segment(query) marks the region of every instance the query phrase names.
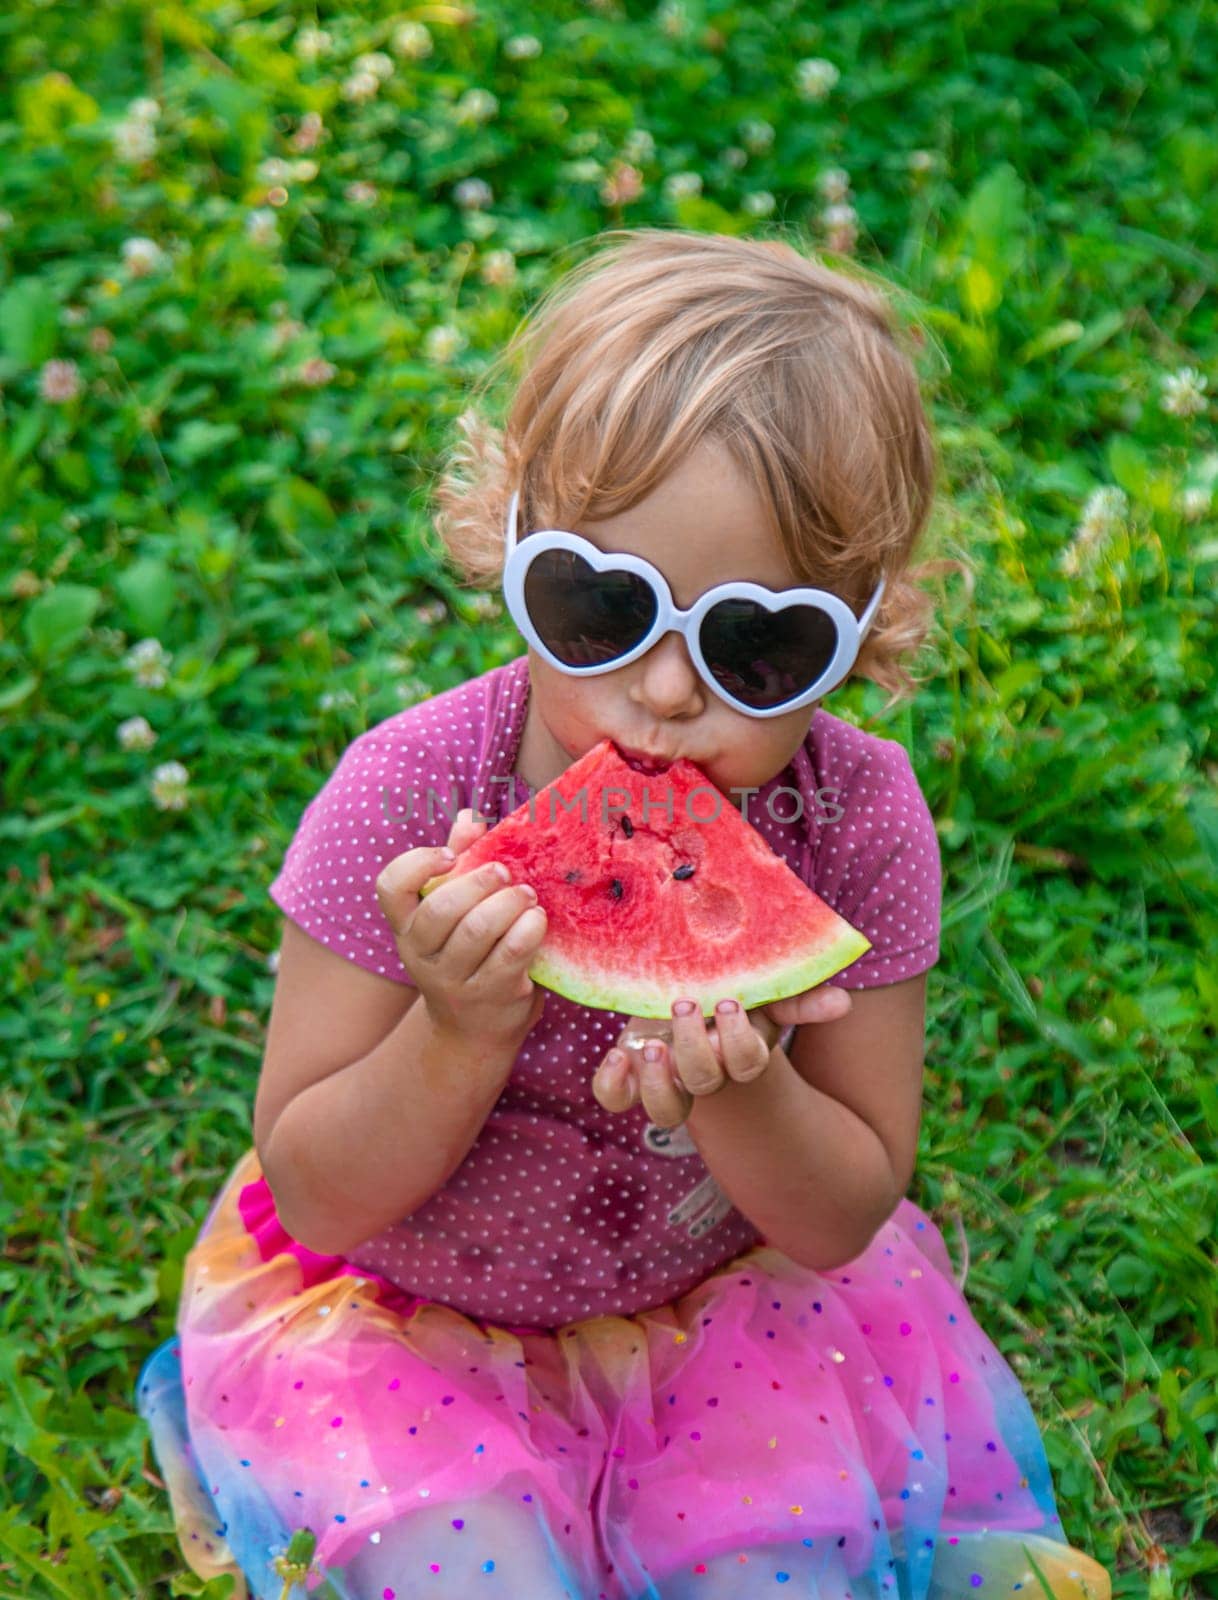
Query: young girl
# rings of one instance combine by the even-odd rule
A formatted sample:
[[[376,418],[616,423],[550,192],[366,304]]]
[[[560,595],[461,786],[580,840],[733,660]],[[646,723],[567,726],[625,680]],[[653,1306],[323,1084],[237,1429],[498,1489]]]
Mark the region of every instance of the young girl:
[[[253,1132],[187,1258],[176,1334],[147,1361],[137,1386],[187,1562],[201,1576],[232,1573],[238,1596],[281,1597],[294,1577],[284,1552],[299,1528],[316,1538],[307,1591],[348,1600],[499,1595],[519,1600],[747,1600],[776,1592],[828,1600],[929,1600],[1018,1593],[1109,1600],[1107,1574],[1065,1539],[1036,1422],[1012,1371],[970,1313],[936,1224],[908,1198],[920,1120],[926,973],[938,960],[940,864],[934,824],[903,747],[831,715],[819,702],[853,672],[908,692],[901,661],[926,634],[925,600],[909,564],[932,503],[935,456],[914,370],[881,292],[778,243],[649,230],[614,233],[544,299],[507,351],[527,361],[502,433],[471,416],[436,498],[451,556],[467,581],[502,584],[527,654],[387,719],[356,738],[306,810],[270,894],[287,916]],[[483,869],[419,895],[464,847],[607,736],[643,770],[692,759],[808,884],[871,942],[829,985],[748,1014],[727,994],[709,1024],[677,989],[668,1031],[543,992],[527,975],[546,928],[534,888]]]

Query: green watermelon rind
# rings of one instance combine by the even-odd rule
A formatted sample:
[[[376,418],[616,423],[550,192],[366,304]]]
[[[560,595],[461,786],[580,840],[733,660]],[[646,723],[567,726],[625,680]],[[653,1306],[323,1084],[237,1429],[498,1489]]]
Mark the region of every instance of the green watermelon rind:
[[[856,930],[848,927],[805,960],[742,970],[737,975],[723,974],[712,989],[694,983],[669,989],[655,982],[632,984],[598,982],[597,978],[556,954],[543,954],[529,967],[529,976],[534,982],[581,1005],[646,1018],[670,1018],[672,1000],[683,997],[695,1000],[705,1018],[713,1015],[717,1000],[734,997],[746,1011],[805,992],[845,968],[871,948],[871,942]]]

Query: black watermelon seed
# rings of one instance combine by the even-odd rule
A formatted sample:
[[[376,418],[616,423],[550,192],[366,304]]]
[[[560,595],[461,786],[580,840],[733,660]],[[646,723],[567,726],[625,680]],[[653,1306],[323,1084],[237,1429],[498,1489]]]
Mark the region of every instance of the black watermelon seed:
[[[620,899],[623,894],[623,885],[621,881],[615,878],[611,883],[611,894],[616,899]]]
[[[627,814],[621,817],[621,826],[625,837],[631,838],[634,832],[634,828]]]
[[[565,874],[565,882],[572,883],[579,881],[581,875],[578,869],[572,869]]]
[[[684,880],[689,878],[694,874],[695,868],[693,864],[684,864],[673,871],[673,876],[675,879]]]

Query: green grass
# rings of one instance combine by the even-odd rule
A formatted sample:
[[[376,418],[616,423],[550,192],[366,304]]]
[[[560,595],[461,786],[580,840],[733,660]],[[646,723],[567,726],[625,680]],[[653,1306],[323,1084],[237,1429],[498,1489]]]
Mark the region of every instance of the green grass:
[[[781,226],[822,245],[818,174],[849,172],[861,260],[883,270],[927,329],[926,379],[946,463],[934,548],[973,574],[945,573],[917,701],[884,718],[874,686],[853,684],[830,707],[908,745],[940,829],[945,875],[943,959],[932,975],[923,1138],[912,1194],[944,1226],[979,1321],[1012,1362],[1041,1425],[1067,1534],[1111,1569],[1117,1596],[1218,1595],[1217,1083],[1218,749],[1214,392],[1218,392],[1217,24],[1205,3],[834,6],[641,4],[427,7],[433,54],[418,63],[394,55],[382,7],[320,11],[334,54],[303,60],[283,4],[15,4],[0,29],[0,859],[4,1162],[0,1206],[0,1598],[195,1595],[130,1397],[140,1362],[172,1329],[183,1255],[250,1131],[280,916],[265,893],[303,808],[354,736],[412,701],[512,658],[521,642],[444,571],[428,532],[427,480],[472,382],[576,242],[616,222],[764,233]],[[1092,491],[1107,484],[1124,492],[1125,513],[1075,574],[1060,565]],[[113,128],[138,96],[159,101],[155,153],[120,159]],[[1163,378],[1186,366],[1207,375],[1206,408],[1188,416],[1162,409]],[[371,100],[342,98],[354,56],[383,48],[395,67]],[[606,167],[632,150],[645,188],[618,210],[599,198]],[[793,63],[825,56],[842,74],[823,101],[799,98]],[[126,652],[151,636],[172,656],[161,688],[137,683]],[[189,771],[186,808],[159,810],[149,780],[169,760]],[[76,398],[41,397],[49,360],[77,363]],[[121,248],[133,236],[157,242],[163,265],[133,278]],[[269,201],[267,158],[318,164]],[[320,112],[331,137],[310,153],[290,145],[305,112]],[[157,732],[154,750],[123,749],[116,730],[139,715]],[[453,187],[471,177],[492,185],[490,205],[463,208]],[[245,225],[255,210],[274,214],[279,242],[259,243]],[[497,96],[497,115],[468,120],[471,87]],[[494,250],[512,252],[513,281],[483,273]],[[702,193],[666,194],[665,177],[692,171]],[[527,33],[541,54],[503,49]]]

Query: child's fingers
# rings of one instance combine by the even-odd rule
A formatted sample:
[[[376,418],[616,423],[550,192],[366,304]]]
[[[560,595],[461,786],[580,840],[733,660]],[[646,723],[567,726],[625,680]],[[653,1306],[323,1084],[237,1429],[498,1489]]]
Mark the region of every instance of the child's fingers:
[[[736,1003],[733,1008],[725,1011],[716,1006],[715,1021],[725,1071],[734,1082],[748,1082],[760,1076],[768,1064],[772,1046],[754,1026],[748,1014]]]
[[[761,1009],[761,1013],[767,1015],[782,1028],[792,1024],[800,1025],[808,1023],[835,1020],[849,1013],[852,1007],[849,991],[825,982],[798,995],[770,1003]]]
[[[544,909],[524,899],[522,890],[514,886],[511,893],[519,896],[524,909],[518,912],[494,945],[481,961],[479,976],[488,979],[497,979],[501,973],[519,970],[527,971],[548,931],[548,922]],[[487,904],[493,906],[497,897],[493,897]]]
[[[676,1071],[683,1087],[695,1098],[716,1093],[728,1081],[701,1013],[695,1003],[688,1013],[678,1013],[676,1006],[682,1002],[675,1002],[672,1009],[673,1053]]]
[[[416,952],[430,960],[438,955],[474,908],[506,887],[510,880],[510,871],[499,862],[487,862],[471,871],[450,879],[430,892],[417,906],[409,926],[409,939]],[[466,930],[458,955],[464,961],[470,934],[477,931],[475,927]],[[505,925],[496,932],[496,937],[504,931]]]
[[[526,950],[531,950],[545,932],[545,915],[536,904],[536,894],[525,885],[513,884],[487,894],[462,916],[446,941],[440,954],[444,973],[452,980],[464,983],[483,970],[487,976],[496,976],[503,967],[519,964]]]
[[[637,1097],[633,1067],[625,1052],[615,1049],[610,1051],[593,1076],[592,1091],[599,1104],[608,1111],[616,1113],[630,1109]]]
[[[680,1081],[670,1061],[665,1043],[657,1040],[648,1043],[642,1053],[642,1060],[638,1068],[640,1097],[652,1123],[660,1127],[669,1128],[676,1127],[686,1120],[693,1105],[693,1097]]]
[[[487,832],[488,824],[473,808],[464,808],[457,815],[450,832],[447,843],[449,848],[459,854]]]
[[[443,847],[416,847],[395,857],[383,867],[374,884],[378,905],[395,933],[404,927],[419,906],[421,889],[429,879],[449,869],[453,864]]]

